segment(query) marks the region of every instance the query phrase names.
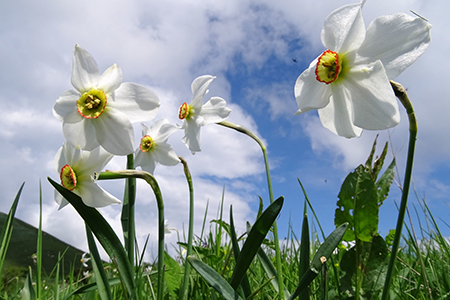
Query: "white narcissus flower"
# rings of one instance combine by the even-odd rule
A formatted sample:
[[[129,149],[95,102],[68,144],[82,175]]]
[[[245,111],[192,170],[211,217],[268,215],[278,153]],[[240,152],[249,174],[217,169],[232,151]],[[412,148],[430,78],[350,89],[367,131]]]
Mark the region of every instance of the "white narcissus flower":
[[[159,120],[155,122],[149,127],[142,123],[142,133],[143,137],[139,147],[136,151],[135,166],[141,166],[141,169],[153,175],[157,163],[168,166],[173,166],[181,162],[180,160],[171,146],[167,143],[168,137],[179,129],[174,125],[170,124],[168,120],[164,119],[165,120]]]
[[[320,120],[325,127],[336,134],[349,138],[360,136],[363,129],[372,130],[384,130],[395,126],[399,123],[400,117],[397,101],[389,81],[397,76],[416,60],[426,49],[431,41],[430,34],[431,25],[423,19],[406,15],[401,13],[392,15],[378,17],[371,23],[366,31],[361,11],[364,1],[359,4],[346,5],[334,11],[326,18],[321,34],[322,43],[328,49],[310,64],[309,68],[299,76],[295,85],[295,96],[299,109],[295,114],[300,114],[307,111],[318,109]]]
[[[152,120],[157,113],[160,104],[157,95],[146,87],[132,83],[122,83],[122,69],[115,64],[109,68],[101,75],[96,62],[90,54],[80,46],[76,45],[74,50],[71,83],[76,90],[69,90],[63,93],[57,101],[53,109],[54,116],[63,123],[63,132],[66,140],[84,150],[91,150],[101,145],[107,151],[116,155],[127,155],[134,152],[134,135],[132,123]]]
[[[196,78],[192,83],[191,87],[193,94],[193,99],[189,105],[186,102],[181,105],[179,112],[179,118],[184,121],[181,128],[185,130],[185,135],[182,140],[194,155],[195,152],[201,151],[200,144],[200,127],[212,123],[218,123],[223,121],[227,118],[231,111],[232,110],[226,107],[226,101],[219,97],[213,97],[203,105],[204,96],[208,93],[208,88],[215,76],[205,75]]]
[[[54,164],[56,170],[60,176],[62,186],[81,197],[83,202],[88,206],[93,207],[103,207],[112,204],[117,204],[121,201],[110,194],[97,185],[95,176],[101,172],[109,161],[112,159],[113,155],[109,153],[100,147],[95,148],[91,151],[83,151],[69,143],[65,142],[55,156]],[[67,200],[65,199],[55,189],[55,200],[60,205],[60,209],[68,204]]]

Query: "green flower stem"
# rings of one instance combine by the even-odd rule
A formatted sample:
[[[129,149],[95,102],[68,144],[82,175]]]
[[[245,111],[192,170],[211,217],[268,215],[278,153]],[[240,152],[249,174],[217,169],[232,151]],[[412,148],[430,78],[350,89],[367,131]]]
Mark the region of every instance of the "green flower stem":
[[[413,165],[415,145],[418,127],[416,118],[412,104],[407,95],[406,91],[403,86],[391,80],[391,84],[397,97],[405,108],[407,112],[409,120],[409,130],[410,134],[407,161],[401,201],[393,244],[389,263],[382,295],[382,300],[388,299],[388,296],[395,262],[400,241],[401,235],[407,204]]]
[[[191,175],[186,161],[180,156],[179,158],[183,165],[185,175],[188,183],[189,189],[190,198],[189,209],[189,221],[188,236],[188,240],[186,258],[190,256],[192,252],[193,231],[194,215],[194,193]],[[191,268],[191,264],[186,261],[185,264],[185,269],[183,281],[182,286],[180,290],[179,299],[183,300],[186,298],[188,291],[188,285],[190,272]]]
[[[131,265],[134,265],[134,259],[135,231],[135,208],[136,186],[136,178],[131,177],[126,179],[125,190],[122,209],[121,220],[124,238],[125,248],[127,252],[128,258]],[[127,164],[126,168],[132,170],[134,169],[134,154],[129,154],[127,157]]]
[[[268,187],[269,192],[270,204],[274,202],[273,192],[270,173],[269,164],[267,155],[267,151],[265,146],[262,142],[256,135],[246,128],[240,125],[237,125],[227,121],[223,121],[216,124],[226,127],[230,128],[247,135],[257,142],[261,148],[263,154],[265,165]],[[278,235],[277,224],[276,219],[273,224],[273,228],[274,238],[276,257],[277,271],[278,277],[277,277],[279,288],[279,293],[280,299],[284,299],[284,287],[282,269],[279,241]]]
[[[164,205],[162,195],[160,189],[156,180],[151,174],[143,171],[137,170],[122,170],[118,171],[108,171],[100,173],[98,180],[120,179],[127,178],[140,178],[146,181],[151,187],[155,195],[156,200],[158,209],[158,292],[157,299],[162,300],[164,292],[164,234]]]

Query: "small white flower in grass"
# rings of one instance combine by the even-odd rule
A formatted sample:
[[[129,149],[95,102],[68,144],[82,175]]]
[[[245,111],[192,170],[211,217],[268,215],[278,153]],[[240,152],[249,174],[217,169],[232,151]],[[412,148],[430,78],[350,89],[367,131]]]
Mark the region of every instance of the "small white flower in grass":
[[[336,134],[349,138],[360,136],[363,129],[372,130],[384,130],[395,126],[399,123],[400,117],[397,101],[389,81],[395,78],[416,60],[426,49],[431,41],[430,34],[431,25],[423,19],[402,14],[398,14],[378,17],[371,23],[366,31],[361,11],[364,1],[359,4],[346,5],[332,12],[325,20],[321,35],[322,44],[328,49],[310,64],[309,68],[299,76],[295,85],[295,95],[299,109],[295,114],[300,114],[311,110],[318,109],[320,120],[325,127]]]
[[[157,163],[168,166],[172,166],[177,165],[180,161],[172,147],[167,143],[168,137],[179,129],[174,125],[170,124],[168,120],[164,119],[165,120],[159,120],[155,122],[149,127],[142,123],[142,133],[143,137],[139,147],[136,151],[135,166],[141,166],[142,170],[153,174]]]
[[[85,266],[85,268],[88,267],[87,262],[90,261],[91,258],[88,253],[83,253],[82,258],[80,260],[84,268]]]
[[[173,231],[179,231],[175,228],[169,227],[168,220],[165,220],[164,223],[164,234],[169,234]]]
[[[66,139],[72,144],[84,150],[91,150],[101,145],[107,151],[116,155],[127,155],[134,152],[134,135],[132,123],[152,120],[157,113],[160,104],[157,95],[146,87],[132,83],[122,83],[122,69],[115,64],[100,75],[97,64],[91,55],[84,49],[76,45],[74,51],[71,81],[73,86],[76,90],[69,90],[63,93],[57,101],[53,109],[54,116],[63,123],[63,132]]]
[[[218,123],[223,121],[227,118],[231,111],[232,110],[226,107],[226,101],[219,97],[213,97],[203,105],[204,96],[208,93],[208,88],[215,76],[205,75],[196,78],[191,85],[193,95],[193,99],[190,104],[183,103],[179,111],[179,119],[184,120],[181,128],[185,130],[185,135],[182,140],[191,151],[193,153],[201,151],[200,144],[200,127],[211,123]]]
[[[103,207],[112,204],[121,203],[118,199],[99,187],[95,181],[95,176],[102,171],[108,162],[112,159],[113,155],[109,153],[100,147],[95,148],[91,151],[83,151],[69,143],[65,142],[63,146],[60,148],[55,156],[55,169],[60,175],[61,182],[62,186],[81,197],[83,201],[87,206],[94,207]],[[55,189],[55,201],[60,205],[60,209],[68,204],[67,200],[65,199]]]

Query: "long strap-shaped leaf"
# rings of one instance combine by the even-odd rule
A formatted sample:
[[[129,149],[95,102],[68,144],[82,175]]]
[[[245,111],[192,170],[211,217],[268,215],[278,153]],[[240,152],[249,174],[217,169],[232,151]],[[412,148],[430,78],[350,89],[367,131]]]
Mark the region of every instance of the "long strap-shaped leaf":
[[[66,189],[54,181],[50,178],[48,178],[49,181],[53,186],[77,211],[92,231],[113,262],[115,262],[119,271],[121,279],[130,296],[134,291],[134,282],[132,269],[129,263],[127,255],[119,239],[109,224],[95,208],[89,207],[84,204],[79,196]]]
[[[256,221],[249,233],[247,238],[243,246],[231,278],[231,286],[235,289],[237,289],[251,263],[273,223],[276,219],[283,205],[284,197],[281,196],[271,204],[267,208]]]
[[[289,298],[289,300],[292,300],[300,294],[315,278],[319,273],[322,268],[322,264],[325,263],[339,243],[344,235],[349,223],[344,223],[333,231],[325,240],[323,244],[319,248],[314,257],[307,272],[303,275],[297,288],[294,292]]]
[[[227,281],[219,274],[213,269],[206,264],[192,256],[189,256],[187,259],[196,271],[220,294],[227,300],[243,300],[239,295]]]

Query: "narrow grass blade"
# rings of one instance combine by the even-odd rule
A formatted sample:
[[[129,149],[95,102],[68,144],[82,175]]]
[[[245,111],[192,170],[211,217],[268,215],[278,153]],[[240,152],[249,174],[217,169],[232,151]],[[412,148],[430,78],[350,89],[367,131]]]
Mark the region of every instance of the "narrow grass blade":
[[[82,201],[81,198],[57,183],[50,178],[47,178],[52,185],[77,211],[95,235],[100,243],[108,254],[112,261],[116,263],[118,269],[125,287],[130,296],[134,290],[134,282],[132,269],[127,256],[119,239],[109,224],[97,210],[91,207],[86,206]]]
[[[224,278],[213,269],[201,261],[191,256],[187,258],[187,259],[192,266],[213,288],[227,300],[243,300],[243,299]]]
[[[24,186],[25,182],[24,182],[19,189],[14,200],[4,224],[3,228],[0,235],[1,246],[0,247],[0,278],[2,273],[2,268],[6,255],[13,228],[13,222],[18,203],[20,196]]]
[[[309,230],[309,226],[308,222],[307,213],[306,201],[305,200],[304,209],[304,213],[302,228],[301,240],[300,251],[299,274],[299,278],[300,280],[309,268],[310,260],[310,247]],[[308,289],[299,296],[299,300],[309,300],[309,291]]]
[[[98,288],[97,283],[93,282],[95,283],[91,283],[83,285],[79,288],[73,291],[64,298],[63,299],[63,300],[67,300],[71,299],[74,295],[78,295],[94,291],[98,290]],[[113,286],[120,284],[120,279],[118,278],[110,278],[108,281],[108,283],[110,287]]]
[[[108,280],[105,271],[103,267],[103,263],[100,257],[92,232],[86,223],[86,233],[91,260],[94,273],[98,289],[98,292],[102,300],[108,300],[113,299],[112,296]]]
[[[300,293],[304,291],[311,282],[315,279],[322,268],[322,266],[330,256],[334,250],[340,242],[346,231],[349,223],[344,223],[333,231],[325,240],[323,244],[319,248],[316,253],[310,265],[310,267],[302,278],[297,288],[294,293],[290,296],[289,300],[292,300],[296,297],[300,295]]]
[[[249,233],[247,238],[243,246],[231,278],[231,286],[236,290],[245,275],[247,270],[261,245],[265,237],[269,231],[280,212],[284,201],[284,197],[280,197],[267,207],[267,208],[256,221]]]
[[[36,273],[36,293],[37,299],[41,299],[41,286],[42,286],[41,282],[42,256],[42,194],[41,181],[39,181],[39,223],[38,227],[37,248]]]
[[[238,259],[240,255],[240,250],[235,229],[234,222],[232,206],[230,206],[230,237],[232,244],[235,261],[238,261]],[[245,296],[245,298],[247,298],[252,294],[251,291],[250,284],[247,275],[245,274],[242,280],[241,285],[243,291]]]
[[[277,293],[279,293],[278,275],[276,270],[271,260],[260,246],[257,253],[257,256],[260,262],[263,267],[266,274],[268,278],[272,278],[270,282]],[[284,290],[285,298],[289,298],[290,294],[288,290],[284,286]]]

